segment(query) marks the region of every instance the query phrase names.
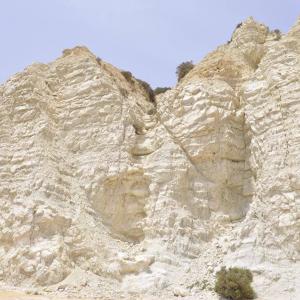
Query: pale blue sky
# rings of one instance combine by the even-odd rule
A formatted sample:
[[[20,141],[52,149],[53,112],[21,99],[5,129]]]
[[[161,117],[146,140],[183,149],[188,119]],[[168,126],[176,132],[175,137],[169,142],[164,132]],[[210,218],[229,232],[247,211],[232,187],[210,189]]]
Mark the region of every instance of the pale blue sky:
[[[1,38],[0,67],[0,83],[4,82],[10,76],[34,62],[49,62],[60,56],[63,49],[79,45],[86,45],[99,57],[122,69],[129,70],[137,77],[149,82],[153,87],[160,86],[173,86],[176,81],[175,70],[177,65],[186,60],[197,62],[210,51],[229,40],[235,25],[250,16],[267,25],[272,29],[278,28],[285,32],[293,25],[300,14],[300,0],[294,0],[202,0],[66,0],[0,0],[0,34]]]

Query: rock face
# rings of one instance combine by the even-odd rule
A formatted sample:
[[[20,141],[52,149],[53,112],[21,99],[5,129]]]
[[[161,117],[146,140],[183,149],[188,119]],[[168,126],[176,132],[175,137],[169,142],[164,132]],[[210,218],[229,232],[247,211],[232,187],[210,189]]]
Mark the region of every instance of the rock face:
[[[169,299],[178,296],[194,299],[219,299],[212,290],[216,271],[223,265],[246,267],[252,270],[254,275],[254,287],[260,299],[300,299],[300,126],[300,21],[283,37],[249,18],[234,31],[231,41],[211,53],[182,79],[175,88],[156,97],[155,104],[151,101],[140,82],[133,77],[125,77],[118,69],[98,59],[87,48],[79,47],[64,51],[63,56],[50,64],[35,64],[14,76],[0,87],[0,279],[5,287],[15,286],[51,293],[100,296],[107,299],[161,297]]]

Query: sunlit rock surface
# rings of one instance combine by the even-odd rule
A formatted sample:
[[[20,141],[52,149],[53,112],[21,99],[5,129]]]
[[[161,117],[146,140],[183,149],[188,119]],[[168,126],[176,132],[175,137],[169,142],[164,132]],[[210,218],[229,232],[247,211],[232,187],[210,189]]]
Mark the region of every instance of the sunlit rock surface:
[[[99,297],[103,299],[154,299],[182,297],[189,299],[218,299],[213,290],[215,274],[222,265],[247,267],[253,271],[255,288],[259,299],[300,299],[300,150],[300,25],[299,21],[287,34],[282,36],[249,18],[234,31],[231,41],[209,54],[186,75],[176,87],[158,96],[154,104],[135,77],[127,80],[118,69],[98,59],[85,46],[65,50],[62,57],[49,64],[34,64],[11,78],[0,87],[0,277],[2,289],[20,288],[54,296]]]

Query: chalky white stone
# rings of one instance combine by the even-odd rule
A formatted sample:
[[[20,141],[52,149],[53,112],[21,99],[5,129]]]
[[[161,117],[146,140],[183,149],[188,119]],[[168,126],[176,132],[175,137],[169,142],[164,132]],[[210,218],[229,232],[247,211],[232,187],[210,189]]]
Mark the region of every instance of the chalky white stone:
[[[38,289],[42,293],[76,296],[98,296],[104,299],[170,299],[180,296],[189,299],[219,299],[213,290],[216,271],[223,265],[246,267],[252,270],[254,275],[254,287],[259,299],[300,299],[300,77],[300,21],[285,35],[280,36],[250,18],[234,31],[231,41],[209,54],[172,89],[158,96],[155,103],[151,102],[143,88],[136,79],[127,80],[118,69],[98,59],[85,46],[65,50],[62,57],[49,64],[34,64],[9,79],[0,89],[0,279],[4,288]]]

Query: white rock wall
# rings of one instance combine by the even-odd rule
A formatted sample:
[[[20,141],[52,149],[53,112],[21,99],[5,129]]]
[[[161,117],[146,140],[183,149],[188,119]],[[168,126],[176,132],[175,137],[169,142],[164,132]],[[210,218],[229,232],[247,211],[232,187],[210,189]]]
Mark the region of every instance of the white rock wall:
[[[254,285],[260,299],[296,299],[300,295],[299,280],[299,253],[300,249],[298,145],[299,43],[299,23],[281,38],[249,17],[233,34],[231,42],[213,51],[200,63],[173,89],[157,97],[155,104],[150,101],[142,87],[134,78],[126,79],[118,69],[98,59],[84,47],[65,50],[62,57],[47,65],[35,64],[14,76],[0,87],[0,279],[4,285],[31,288],[35,287],[44,292],[71,295],[136,298],[146,294],[169,298],[180,296],[192,299],[218,299],[212,291],[216,271],[223,265],[248,266],[254,273]]]

